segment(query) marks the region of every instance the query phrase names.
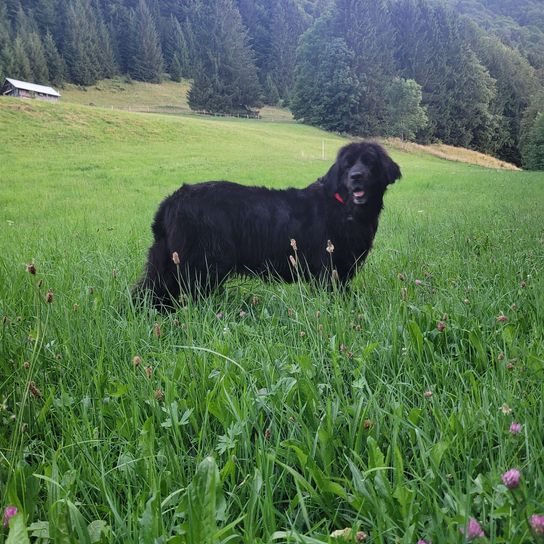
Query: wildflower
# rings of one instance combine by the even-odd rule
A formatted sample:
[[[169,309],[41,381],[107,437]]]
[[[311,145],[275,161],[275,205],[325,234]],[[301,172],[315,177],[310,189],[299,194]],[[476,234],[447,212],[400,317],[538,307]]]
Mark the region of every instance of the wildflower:
[[[436,327],[439,332],[443,332],[446,328],[446,324],[442,321],[439,321]]]
[[[242,309],[239,313],[239,317],[242,318],[246,317],[248,313],[243,310]]]
[[[297,262],[296,257],[295,257],[292,255],[290,255],[289,258],[291,264],[295,269],[297,265]]]
[[[79,307],[80,306],[76,303],[74,304],[73,305],[73,310],[74,312],[78,311]]]
[[[465,306],[466,305],[470,304],[470,302],[468,298],[465,298],[463,302],[464,302]]]
[[[422,539],[418,540],[417,544],[430,544],[430,541],[429,543],[426,541]]]
[[[302,338],[306,336],[306,332],[304,331],[300,331],[299,334],[300,337]]]
[[[460,529],[461,533],[466,535],[467,540],[471,540],[482,537],[485,537],[485,534],[477,520],[471,517],[466,527]]]
[[[336,282],[339,281],[339,275],[337,269],[333,269],[332,274],[332,280]]]
[[[49,304],[53,302],[53,293],[51,289],[48,289],[45,299],[48,304],[49,302]]]
[[[331,241],[332,240],[327,240],[327,244],[326,249],[327,252],[332,255],[332,252],[333,254],[335,248]]]
[[[224,317],[224,313],[220,311],[216,313],[216,318],[219,319],[223,319]]]
[[[398,276],[397,276],[400,281],[405,281],[406,278],[404,274],[403,273],[399,273]]]
[[[503,474],[501,477],[503,484],[509,489],[514,489],[518,487],[520,482],[521,474],[519,470],[515,469],[511,469]]]
[[[26,271],[32,275],[36,275],[36,268],[34,263],[30,263],[26,265]]]
[[[521,424],[517,422],[513,422],[510,426],[509,431],[512,435],[516,435],[520,433],[522,428],[522,426]]]
[[[265,430],[264,437],[266,441],[270,440],[271,436],[271,430],[272,429],[268,428]]]
[[[532,515],[530,518],[530,524],[535,534],[540,535],[544,535],[544,515]]]
[[[510,307],[510,308],[512,311],[516,311],[518,307],[517,308],[517,304],[513,303]]]
[[[112,272],[112,276],[114,279],[117,278],[119,273],[117,269],[113,269]]]
[[[500,315],[496,317],[497,322],[503,323],[508,321],[508,317],[505,315],[501,313]]]
[[[418,279],[417,278],[414,282],[416,286],[421,286],[423,284],[422,280]]]
[[[509,404],[504,403],[501,407],[500,409],[503,414],[505,415],[509,415],[512,411],[512,409],[507,405]]]
[[[255,295],[253,295],[252,298],[251,303],[254,307],[258,305],[260,301],[259,297],[258,297]]]
[[[524,281],[523,280],[520,284],[521,289],[522,288],[525,288],[526,286],[526,282]]]
[[[153,368],[151,366],[147,366],[145,369],[146,375],[149,379],[152,377],[153,373]]]
[[[368,429],[372,428],[373,424],[372,420],[368,419],[365,419],[363,423],[363,427],[368,430]]]
[[[141,362],[142,364],[142,359],[139,355],[135,355],[132,360],[133,365],[135,368],[140,366]]]
[[[177,252],[173,252],[172,255],[172,260],[177,267],[180,263],[180,260],[179,255]]]
[[[290,244],[292,249],[296,252],[297,250],[297,244],[295,239],[293,238],[291,239],[290,240]]]
[[[9,526],[9,520],[16,515],[17,515],[18,511],[17,507],[12,505],[10,505],[5,508],[3,516],[3,527],[6,528]]]
[[[505,356],[504,352],[500,352],[497,357],[498,360],[500,361],[504,360]]]
[[[433,392],[429,390],[428,390],[424,392],[424,397],[427,398],[431,398],[433,396]]]

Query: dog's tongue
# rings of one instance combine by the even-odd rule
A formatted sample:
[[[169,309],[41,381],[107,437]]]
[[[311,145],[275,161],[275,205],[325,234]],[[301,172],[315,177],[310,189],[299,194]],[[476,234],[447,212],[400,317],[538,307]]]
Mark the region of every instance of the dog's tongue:
[[[364,196],[365,192],[363,191],[357,191],[353,193],[353,196],[357,198],[362,198]]]

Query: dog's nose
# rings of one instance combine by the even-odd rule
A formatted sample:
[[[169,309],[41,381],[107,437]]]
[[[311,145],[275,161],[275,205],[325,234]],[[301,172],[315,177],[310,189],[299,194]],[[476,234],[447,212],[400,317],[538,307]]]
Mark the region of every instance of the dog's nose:
[[[352,171],[354,172],[350,172],[350,179],[353,181],[357,181],[362,179],[363,177],[363,173],[360,171]]]

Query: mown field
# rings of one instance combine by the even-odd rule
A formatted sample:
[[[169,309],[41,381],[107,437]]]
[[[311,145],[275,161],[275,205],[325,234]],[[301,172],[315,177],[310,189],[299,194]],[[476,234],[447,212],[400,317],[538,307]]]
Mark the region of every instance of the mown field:
[[[273,187],[304,186],[325,172],[345,140],[298,124],[135,114],[71,105],[54,105],[1,99],[0,112],[0,507],[16,506],[18,513],[0,533],[0,542],[43,542],[188,543],[305,543],[362,541],[377,543],[461,543],[477,537],[464,528],[473,517],[486,535],[479,542],[521,544],[543,539],[531,529],[531,516],[544,514],[544,182],[541,174],[488,169],[392,150],[404,178],[390,188],[373,252],[347,294],[329,293],[303,283],[289,286],[235,278],[222,291],[168,315],[132,309],[129,292],[144,264],[153,213],[161,199],[182,183],[206,179],[227,179]],[[500,477],[514,467],[521,472],[520,486],[509,490]]]

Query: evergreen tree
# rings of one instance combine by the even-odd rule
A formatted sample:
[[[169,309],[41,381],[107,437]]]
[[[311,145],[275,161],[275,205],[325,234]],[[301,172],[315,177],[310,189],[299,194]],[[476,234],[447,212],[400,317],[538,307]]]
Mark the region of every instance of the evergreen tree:
[[[293,0],[278,0],[272,4],[270,32],[270,45],[265,65],[266,75],[264,79],[268,103],[274,104],[278,102],[278,98],[287,99],[294,85],[296,58],[296,51],[300,37],[307,27],[308,18],[302,13],[297,3]],[[261,74],[261,80],[265,74]]]
[[[528,169],[533,170],[544,170],[544,113],[539,113],[525,139],[522,149],[523,166]]]
[[[260,105],[261,90],[257,76],[253,55],[249,45],[247,32],[242,23],[241,17],[233,0],[211,0],[204,5],[196,21],[197,42],[203,45],[193,85],[189,93],[189,104],[192,109],[231,113],[241,112],[249,108]]]
[[[343,132],[360,133],[361,120],[360,113],[361,84],[354,69],[355,57],[343,38],[333,36],[331,30],[331,21],[328,17],[319,20],[303,35],[299,49],[295,85],[291,102],[291,109],[295,118],[302,120],[306,123],[319,126],[328,130]]]
[[[34,82],[43,84],[49,82],[49,73],[44,48],[40,38],[37,32],[32,32],[24,41],[30,65],[31,73],[31,78]]]
[[[172,15],[169,19],[163,30],[164,34],[164,39],[163,48],[166,66],[172,79],[176,81],[181,81],[181,77],[189,75],[190,71],[189,56],[189,52],[186,39],[180,22]]]
[[[90,85],[96,83],[100,76],[101,72],[100,56],[98,51],[99,41],[95,20],[91,13],[90,6],[87,0],[73,0],[66,4],[65,17],[65,30],[63,48],[63,54],[67,64],[70,80],[78,85]]]
[[[47,32],[44,42],[44,51],[49,73],[49,82],[55,86],[61,86],[64,82],[66,78],[66,65],[58,50],[52,35],[50,32]]]
[[[0,0],[0,80],[2,85],[5,77],[9,77],[14,71],[15,67],[13,66],[14,54],[12,48],[10,27],[7,15],[7,9],[4,3]]]
[[[137,9],[133,14],[131,28],[131,62],[129,66],[129,72],[132,77],[137,80],[155,83],[160,83],[162,78],[163,66],[163,58],[158,35],[155,24],[147,4],[145,0],[139,0]]]
[[[32,75],[30,63],[27,54],[25,42],[21,36],[17,36],[14,42],[13,51],[12,68],[11,77],[19,80],[28,81],[32,80]]]

